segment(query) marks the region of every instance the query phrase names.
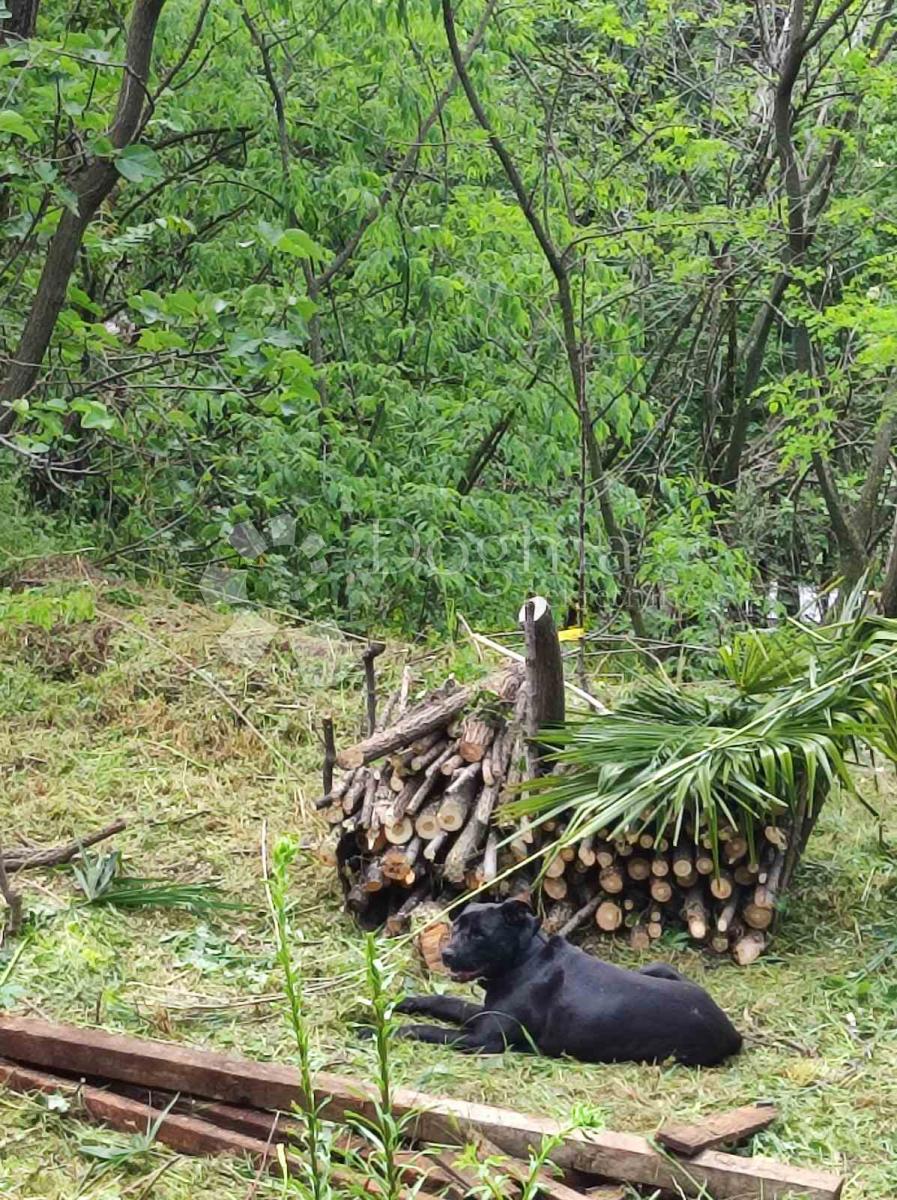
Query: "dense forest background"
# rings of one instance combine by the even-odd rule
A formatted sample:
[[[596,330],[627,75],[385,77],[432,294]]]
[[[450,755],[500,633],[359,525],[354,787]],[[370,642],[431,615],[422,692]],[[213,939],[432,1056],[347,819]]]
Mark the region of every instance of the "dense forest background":
[[[93,541],[136,569],[162,567],[177,584],[335,618],[351,628],[453,626],[459,610],[481,622],[506,625],[526,588],[538,587],[575,621],[642,637],[712,639],[731,622],[762,619],[772,601],[793,608],[809,590],[868,581],[884,611],[897,614],[896,489],[892,444],[897,426],[897,24],[890,0],[716,2],[427,0],[134,0],[6,0],[0,3],[0,447],[8,494],[90,529]]]

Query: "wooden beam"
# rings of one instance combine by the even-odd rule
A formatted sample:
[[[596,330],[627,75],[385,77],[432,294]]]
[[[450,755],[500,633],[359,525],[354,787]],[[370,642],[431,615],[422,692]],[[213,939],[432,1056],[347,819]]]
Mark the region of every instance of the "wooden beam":
[[[277,1155],[276,1145],[284,1141],[283,1137],[260,1138],[200,1118],[165,1111],[166,1105],[152,1106],[134,1098],[0,1060],[0,1086],[19,1093],[61,1094],[72,1101],[77,1114],[121,1132],[144,1134],[155,1126],[155,1141],[185,1155],[196,1156],[226,1155],[247,1158],[255,1166],[279,1175],[282,1161],[290,1174],[296,1176],[305,1172],[296,1154]],[[455,1180],[421,1153],[401,1152],[399,1156],[403,1182],[415,1186],[424,1176],[427,1183],[440,1189],[452,1186]],[[381,1195],[380,1183],[355,1171],[335,1165],[331,1175],[332,1183],[352,1191]],[[233,1119],[236,1110],[224,1111],[228,1106],[215,1105],[206,1110],[220,1119]],[[434,1200],[433,1195],[415,1188],[412,1193],[403,1193],[403,1200]],[[277,1123],[278,1117],[258,1112],[257,1117],[270,1128]],[[453,1191],[454,1200],[461,1200],[462,1193],[455,1187]]]
[[[655,1136],[655,1140],[666,1148],[680,1154],[691,1157],[704,1150],[716,1148],[727,1143],[737,1144],[770,1126],[778,1118],[778,1111],[774,1105],[750,1105],[719,1113],[713,1114],[695,1123],[669,1123],[662,1126]]]
[[[514,1158],[507,1157],[497,1146],[482,1135],[475,1135],[472,1141],[480,1160],[498,1157],[502,1159],[500,1170],[512,1180],[525,1187],[529,1182],[531,1171],[529,1164],[525,1164]],[[548,1200],[585,1200],[585,1193],[571,1188],[561,1180],[554,1177],[548,1169],[542,1169],[537,1172],[538,1192]]]
[[[154,1108],[138,1100],[0,1059],[0,1084],[9,1090],[22,1093],[60,1094],[76,1101],[79,1111],[88,1118],[123,1132],[146,1133],[159,1118],[164,1109]],[[159,1125],[157,1141],[187,1155],[212,1155],[224,1153],[249,1157],[256,1166],[276,1157],[274,1145],[236,1131],[220,1128],[195,1117],[169,1113]]]
[[[844,1183],[842,1176],[814,1169],[794,1167],[766,1158],[746,1158],[708,1150],[683,1163],[660,1153],[644,1136],[608,1131],[567,1132],[565,1124],[498,1108],[397,1088],[392,1102],[396,1117],[414,1116],[407,1133],[421,1141],[462,1145],[480,1133],[506,1153],[524,1160],[548,1138],[559,1139],[550,1156],[555,1165],[625,1182],[681,1191],[685,1196],[697,1196],[703,1188],[717,1200],[783,1200],[796,1194],[807,1200],[838,1200]],[[287,1111],[305,1102],[296,1068],[249,1061],[203,1050],[11,1016],[0,1016],[0,1056],[42,1067],[124,1081],[226,1102]],[[372,1119],[379,1099],[374,1085],[322,1072],[316,1078],[315,1101],[325,1119],[339,1121],[350,1111]]]

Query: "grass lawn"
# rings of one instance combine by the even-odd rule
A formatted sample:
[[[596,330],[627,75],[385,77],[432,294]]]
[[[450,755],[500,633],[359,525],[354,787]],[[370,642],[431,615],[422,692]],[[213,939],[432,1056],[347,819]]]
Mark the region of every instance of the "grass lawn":
[[[0,835],[5,844],[59,842],[125,815],[130,828],[102,850],[119,849],[131,875],[192,882],[213,881],[246,908],[209,917],[168,910],[125,911],[85,904],[69,868],[19,875],[29,918],[23,937],[0,951],[0,1008],[287,1061],[292,1058],[260,880],[260,839],[288,832],[311,844],[322,830],[310,812],[318,790],[320,752],[315,729],[323,712],[333,711],[344,741],[356,732],[362,705],[356,647],[323,627],[282,627],[257,664],[229,662],[220,639],[235,641],[231,618],[156,591],[80,578],[73,566],[71,582],[21,594],[0,618]],[[712,1071],[640,1066],[589,1066],[514,1055],[477,1060],[434,1047],[399,1043],[395,1050],[398,1080],[408,1085],[567,1119],[575,1105],[599,1111],[609,1127],[649,1133],[666,1117],[683,1118],[765,1097],[781,1105],[782,1120],[755,1141],[755,1151],[847,1172],[846,1200],[883,1200],[897,1196],[897,918],[897,861],[886,847],[897,839],[893,781],[884,772],[861,783],[871,804],[885,810],[884,830],[856,801],[832,799],[802,867],[774,950],[747,971],[662,941],[661,955],[708,988],[746,1034],[746,1050],[733,1065]],[[275,1195],[280,1185],[253,1177],[241,1164],[180,1158],[159,1147],[130,1153],[127,1139],[76,1122],[48,1102],[0,1095],[0,1197],[177,1200]],[[363,940],[344,914],[336,881],[310,851],[295,870],[295,917],[317,1059],[322,1068],[369,1075],[371,1049],[346,1026],[359,1013]],[[409,948],[387,944],[400,987],[428,987]],[[593,949],[618,962],[637,964],[628,948],[596,940]],[[438,678],[448,670],[447,653],[425,657],[418,668]],[[68,617],[70,623],[52,634],[32,624],[37,619]],[[398,647],[379,663],[396,673],[403,655]]]

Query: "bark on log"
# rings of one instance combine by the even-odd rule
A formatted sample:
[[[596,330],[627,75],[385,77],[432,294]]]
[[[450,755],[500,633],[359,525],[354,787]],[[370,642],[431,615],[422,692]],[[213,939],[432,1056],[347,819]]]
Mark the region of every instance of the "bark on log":
[[[413,773],[418,773],[422,772],[443,755],[447,747],[447,742],[438,732],[435,736],[436,739],[428,749],[415,753],[411,760],[410,768]]]
[[[561,936],[567,937],[582,925],[593,919],[596,912],[603,899],[599,892],[573,913],[568,920],[558,931]]]
[[[337,757],[338,764],[345,769],[358,767],[408,745],[416,739],[427,735],[443,727],[466,708],[480,692],[492,692],[502,701],[511,702],[516,696],[521,683],[521,675],[518,669],[509,668],[480,683],[464,686],[425,702],[411,710],[388,728],[378,731],[362,741],[341,751]]]
[[[448,852],[443,869],[443,877],[451,883],[459,884],[463,882],[467,865],[483,844],[483,831],[474,814],[469,818]]]
[[[775,915],[777,895],[784,869],[785,855],[782,851],[776,850],[768,871],[765,883],[756,885],[752,898],[743,908],[744,921],[755,930],[768,930],[772,924]]]
[[[631,928],[629,940],[631,949],[638,951],[643,951],[649,948],[651,942],[651,938],[646,925],[641,922],[638,922]]]
[[[423,857],[429,862],[434,862],[441,851],[449,841],[450,835],[448,831],[442,830],[434,837],[427,841],[423,851]]]
[[[563,665],[559,639],[549,604],[544,597],[535,596],[521,608],[518,619],[524,626],[527,606],[531,604],[532,620],[531,644],[527,645],[526,666],[528,693],[528,716],[534,728],[527,732],[534,732],[547,725],[555,725],[563,722],[565,714],[565,695]]]
[[[494,727],[481,718],[475,715],[471,715],[466,718],[461,730],[458,743],[458,752],[465,762],[470,763],[480,762],[485,758],[495,732]]]
[[[327,713],[322,720],[322,727],[324,747],[324,756],[322,770],[322,778],[323,792],[325,796],[331,792],[333,785],[333,773],[336,760],[336,753],[333,716]]]
[[[735,962],[740,966],[748,966],[760,957],[766,945],[766,934],[762,930],[754,929],[749,929],[733,944],[732,953]]]
[[[480,763],[468,764],[455,774],[445,791],[437,811],[437,819],[440,827],[450,832],[458,831],[466,821],[476,794],[477,782],[480,771]]]
[[[454,775],[465,766],[465,761],[457,751],[457,742],[453,742],[453,749],[451,754],[440,764],[440,771],[443,776],[450,777]]]
[[[742,897],[742,892],[735,891],[721,910],[716,922],[716,927],[720,934],[728,934]]]
[[[692,886],[686,894],[683,906],[683,916],[688,926],[690,936],[697,941],[702,941],[707,937],[708,929],[708,915],[701,886]]]
[[[495,879],[498,873],[498,857],[499,835],[494,829],[488,836],[483,858],[482,873],[484,883],[490,883]]]

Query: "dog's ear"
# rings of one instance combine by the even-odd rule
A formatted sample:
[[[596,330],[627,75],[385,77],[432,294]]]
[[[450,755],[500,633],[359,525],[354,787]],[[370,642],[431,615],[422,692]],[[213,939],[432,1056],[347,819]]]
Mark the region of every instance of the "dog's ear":
[[[521,926],[534,916],[532,910],[527,902],[519,899],[508,899],[502,903],[501,908],[504,921],[510,926]]]

